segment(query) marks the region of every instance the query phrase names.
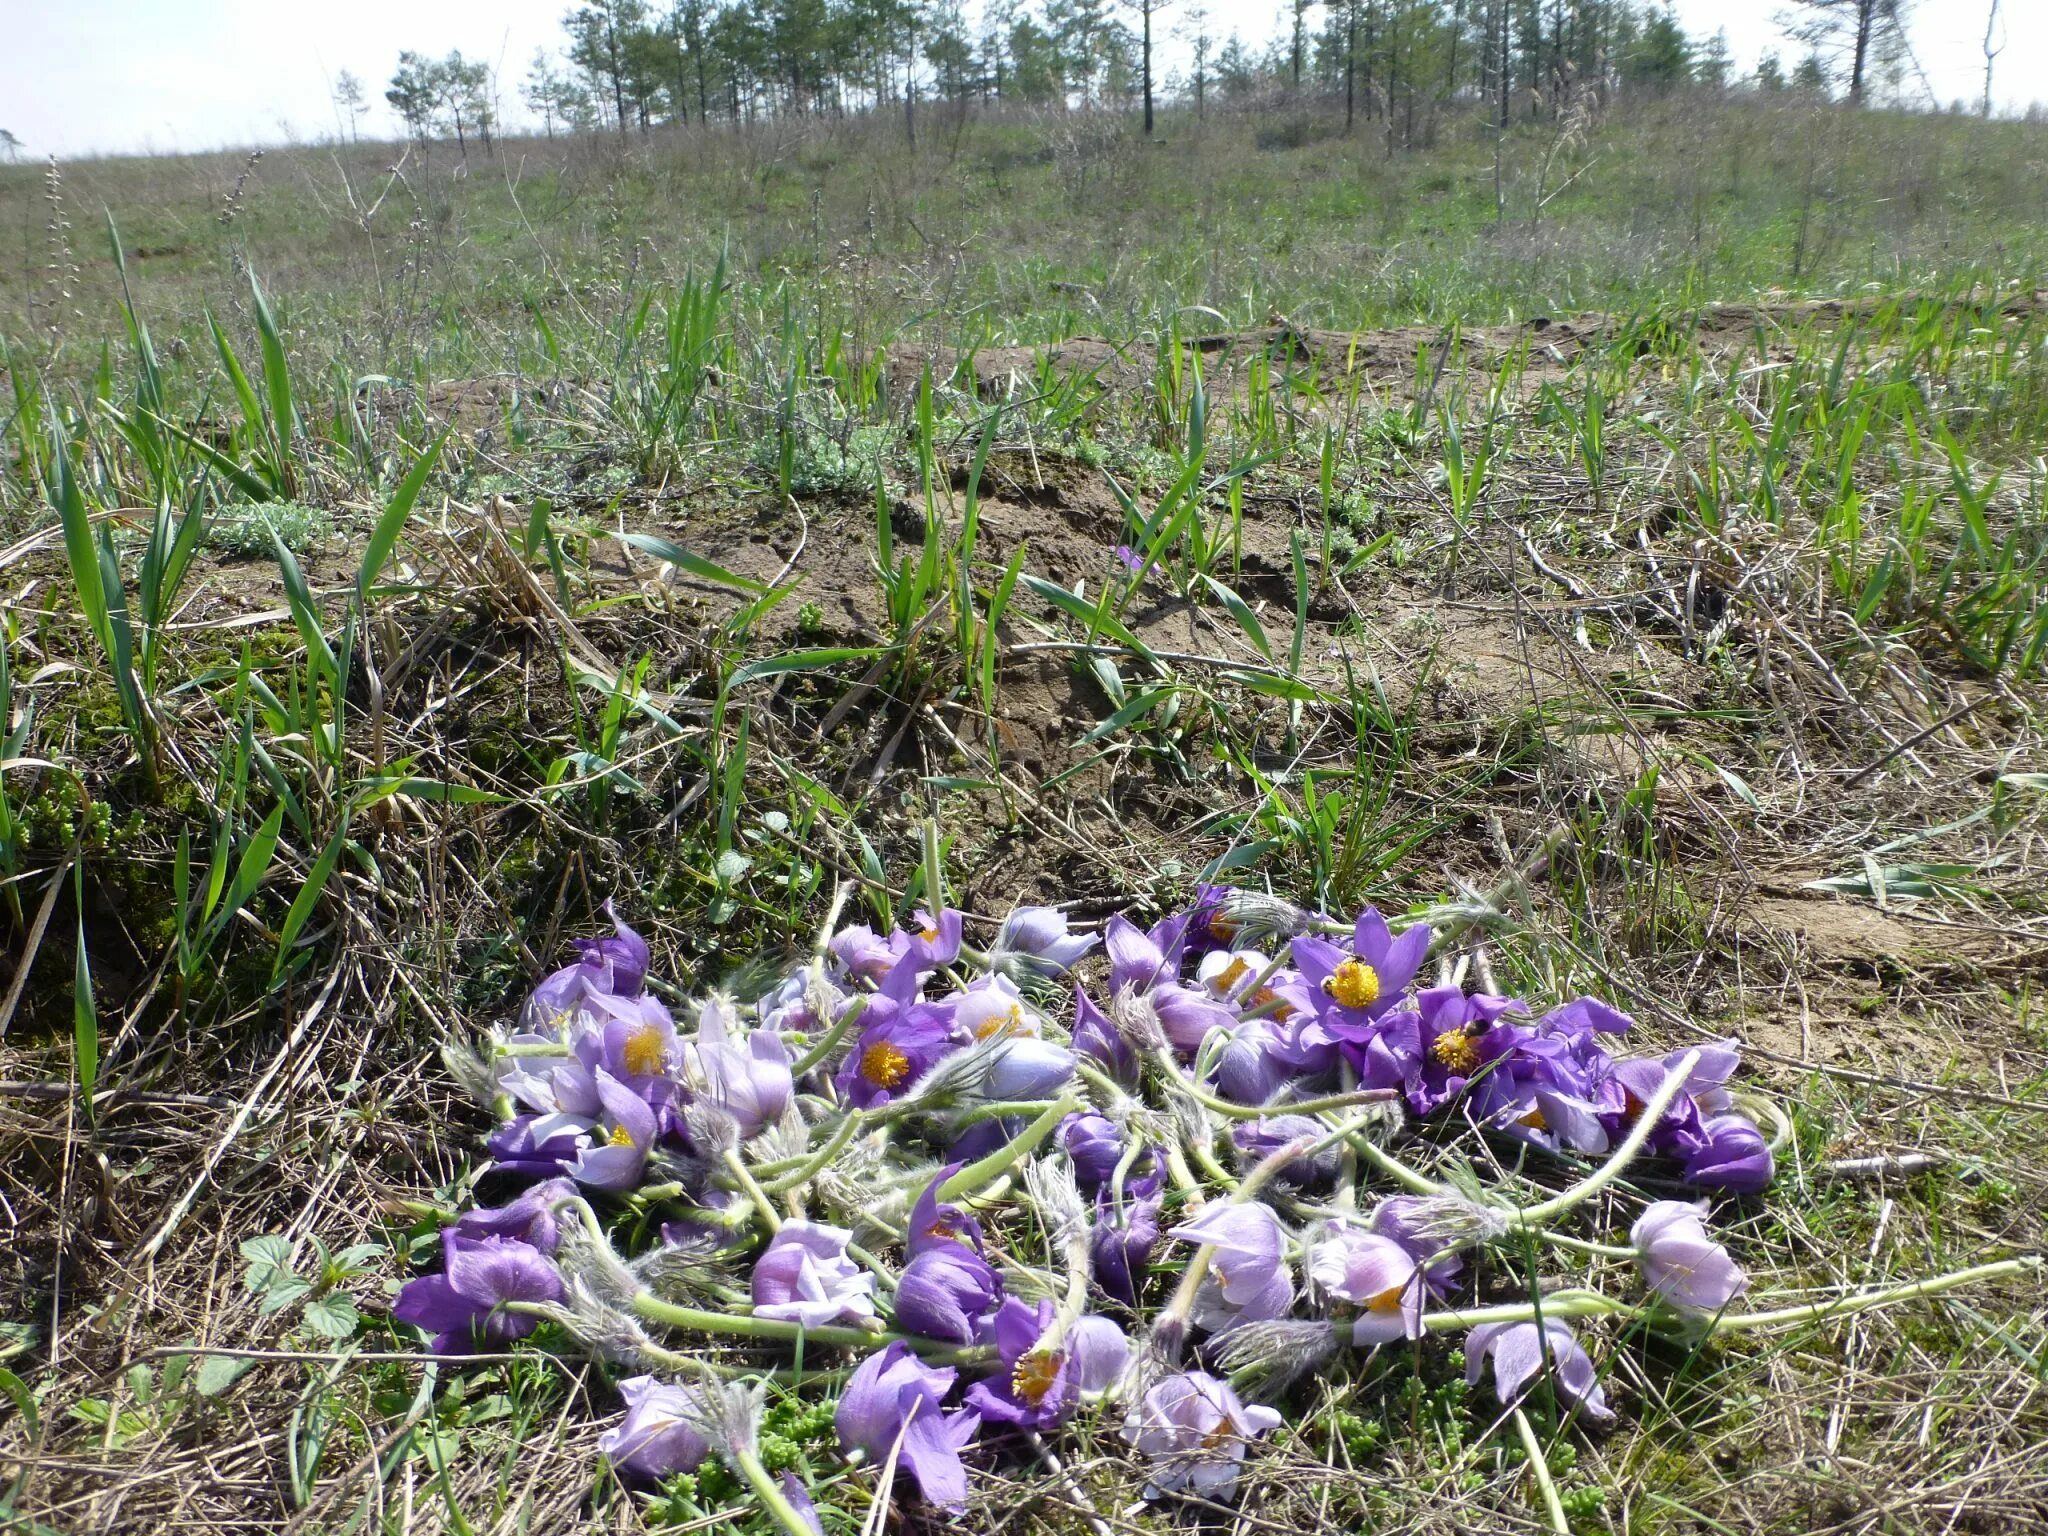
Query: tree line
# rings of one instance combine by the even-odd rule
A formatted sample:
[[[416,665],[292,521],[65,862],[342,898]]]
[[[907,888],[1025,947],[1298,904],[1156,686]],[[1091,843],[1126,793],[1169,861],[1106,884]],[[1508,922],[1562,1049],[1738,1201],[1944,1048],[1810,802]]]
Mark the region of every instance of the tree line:
[[[1476,107],[1502,128],[1521,116],[1560,115],[1591,93],[1738,87],[1840,94],[1856,105],[1882,94],[1909,97],[1913,68],[1901,0],[1792,0],[1784,28],[1800,52],[1789,70],[1774,53],[1738,81],[1724,32],[1696,38],[1657,0],[1283,0],[1277,28],[1263,40],[1220,34],[1204,0],[983,0],[971,15],[961,0],[668,0],[586,0],[564,18],[565,46],[536,52],[519,94],[545,133],[646,133],[657,127],[900,110],[914,140],[920,104],[1141,108],[1148,133],[1159,101],[1172,100],[1197,112],[1298,99],[1341,100],[1347,125],[1362,117],[1383,122],[1391,141],[1414,142],[1447,106]],[[487,152],[498,120],[498,84],[487,66],[455,52],[440,60],[403,52],[384,97],[416,140],[452,135],[465,153],[473,136]],[[336,95],[352,126],[367,107],[360,84],[344,74]],[[1170,36],[1184,62],[1162,78],[1159,48]]]

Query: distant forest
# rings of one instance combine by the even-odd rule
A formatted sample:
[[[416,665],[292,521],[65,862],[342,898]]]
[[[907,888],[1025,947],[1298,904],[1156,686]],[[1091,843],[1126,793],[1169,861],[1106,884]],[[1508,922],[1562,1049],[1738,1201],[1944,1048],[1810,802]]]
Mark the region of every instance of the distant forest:
[[[683,0],[659,10],[639,0],[591,0],[566,16],[562,50],[538,50],[517,93],[543,133],[647,133],[660,126],[744,122],[766,117],[898,112],[914,138],[919,106],[980,104],[1142,112],[1147,132],[1163,104],[1198,113],[1317,103],[1381,125],[1390,144],[1429,143],[1447,110],[1507,127],[1519,118],[1564,116],[1618,92],[1795,91],[1868,103],[1990,111],[1997,0],[1988,3],[1983,101],[1936,103],[1911,51],[1900,0],[1788,0],[1785,54],[1765,54],[1754,71],[1738,78],[1725,35],[1689,36],[1669,6],[1612,0],[1290,0],[1265,38],[1221,34],[1203,0],[988,0],[972,18],[958,0]],[[416,141],[447,137],[489,149],[510,84],[459,52],[437,59],[405,51],[383,95]],[[335,99],[352,134],[374,103],[360,81],[342,74]],[[1159,62],[1170,39],[1176,64],[1164,73]]]

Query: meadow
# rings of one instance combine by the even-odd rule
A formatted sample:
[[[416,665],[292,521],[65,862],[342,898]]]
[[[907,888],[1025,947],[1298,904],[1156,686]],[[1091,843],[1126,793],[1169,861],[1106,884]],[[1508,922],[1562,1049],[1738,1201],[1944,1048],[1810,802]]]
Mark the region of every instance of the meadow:
[[[2048,844],[2048,128],[1695,93],[1495,135],[1452,120],[1419,149],[1316,108],[1163,116],[1157,143],[1113,113],[927,113],[911,146],[893,117],[498,143],[494,155],[371,144],[0,169],[0,1361],[0,1530],[530,1531],[776,1528],[742,1484],[707,1473],[655,1494],[593,1468],[620,1374],[546,1336],[463,1367],[425,1355],[390,1305],[479,1187],[489,1121],[447,1064],[617,912],[648,938],[675,1005],[715,987],[750,997],[841,907],[884,929],[945,888],[985,940],[1014,902],[1058,904],[1075,924],[1168,911],[1220,879],[1333,913],[1434,914],[1445,966],[1536,998],[1603,997],[1660,1050],[1728,1037],[1787,1117],[1771,1196],[1722,1202],[1716,1228],[1762,1290],[1811,1302],[2041,1251],[2048,1186]],[[2025,1274],[1898,1307],[1688,1348],[1616,1328],[1599,1351],[1618,1423],[1595,1430],[1546,1408],[1522,1437],[1450,1359],[1396,1350],[1296,1385],[1234,1508],[1153,1504],[1107,1418],[1048,1455],[990,1453],[973,1480],[970,1529],[1794,1531],[2048,1530],[2043,1289]],[[836,1536],[891,1518],[872,1466],[847,1468],[778,1378],[777,1446]],[[1594,1284],[1615,1258],[1566,1249],[1545,1273]],[[1500,1176],[1542,1188],[1566,1175],[1495,1148]],[[1401,1154],[1442,1171],[1469,1153],[1412,1136]],[[897,1529],[947,1523],[899,1496]]]

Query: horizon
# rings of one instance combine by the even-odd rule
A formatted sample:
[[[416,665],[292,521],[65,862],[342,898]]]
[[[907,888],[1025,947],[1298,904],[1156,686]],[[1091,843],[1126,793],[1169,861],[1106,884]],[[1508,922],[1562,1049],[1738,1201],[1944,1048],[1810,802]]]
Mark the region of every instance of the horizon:
[[[333,100],[334,83],[345,69],[361,80],[371,105],[355,135],[376,142],[397,142],[405,131],[382,94],[402,48],[438,57],[456,49],[492,68],[502,132],[515,138],[542,126],[520,99],[519,86],[537,47],[562,53],[561,0],[447,0],[423,10],[391,0],[361,0],[345,20],[321,14],[284,15],[256,0],[79,0],[63,9],[41,8],[25,21],[17,46],[0,60],[0,125],[17,137],[19,160],[195,155],[346,141],[353,137]],[[1982,92],[1983,14],[1920,11],[1908,14],[1907,31],[1917,71],[1900,106],[1910,110],[1946,110],[1957,101],[1974,106]],[[1679,0],[1673,10],[1695,44],[1725,31],[1738,78],[1752,73],[1763,54],[1776,52],[1788,71],[1801,52],[1775,23],[1780,0]],[[2003,18],[2004,44],[1994,70],[1994,115],[2015,118],[2042,104],[2038,82],[2048,59],[2048,6]],[[1211,10],[1219,43],[1235,35],[1257,50],[1285,23],[1259,0],[1223,0]],[[1190,56],[1171,6],[1155,10],[1157,77],[1163,87],[1183,73]],[[91,130],[63,120],[80,100],[93,103]],[[121,36],[122,49],[95,51],[93,39]],[[251,78],[271,83],[248,100]]]

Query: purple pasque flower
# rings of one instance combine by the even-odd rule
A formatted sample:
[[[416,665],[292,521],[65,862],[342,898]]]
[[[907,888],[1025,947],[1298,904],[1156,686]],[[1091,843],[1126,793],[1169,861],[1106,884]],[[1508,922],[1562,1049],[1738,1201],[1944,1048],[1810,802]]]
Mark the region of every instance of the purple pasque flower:
[[[563,1282],[552,1261],[529,1244],[510,1237],[468,1237],[451,1228],[443,1231],[443,1272],[413,1279],[405,1284],[392,1306],[391,1316],[434,1335],[431,1347],[438,1354],[468,1354],[483,1344],[508,1342],[530,1334],[538,1324],[537,1316],[502,1309],[507,1302],[559,1302],[564,1294]]]
[[[1638,1251],[1647,1286],[1654,1293],[1680,1305],[1718,1312],[1749,1287],[1748,1276],[1721,1245],[1709,1236],[1704,1225],[1705,1202],[1659,1201],[1651,1203],[1630,1230],[1630,1242]]]
[[[989,1314],[1003,1296],[1001,1279],[977,1251],[958,1241],[943,1241],[913,1252],[902,1272],[895,1291],[894,1322],[899,1329],[922,1337],[966,1344],[977,1341]]]
[[[1420,1267],[1427,1285],[1439,1296],[1446,1295],[1457,1284],[1465,1264],[1454,1248],[1454,1239],[1444,1233],[1443,1201],[1410,1195],[1396,1195],[1383,1198],[1367,1216],[1366,1230],[1399,1244]]]
[[[660,1125],[654,1110],[642,1096],[600,1067],[592,1074],[604,1113],[591,1142],[564,1171],[582,1185],[612,1191],[626,1191],[639,1185]]]
[[[1258,1202],[1215,1203],[1194,1219],[1168,1232],[1171,1239],[1214,1248],[1194,1320],[1214,1332],[1249,1322],[1266,1321],[1286,1316],[1292,1305],[1295,1290],[1286,1254],[1286,1236],[1274,1211]]]
[[[1774,1159],[1766,1139],[1753,1123],[1740,1114],[1730,1113],[1708,1117],[1695,1135],[1686,1138],[1678,1149],[1683,1159],[1682,1174],[1686,1182],[1696,1187],[1740,1194],[1761,1192],[1774,1178]]]
[[[576,1193],[574,1182],[565,1177],[551,1177],[526,1189],[504,1205],[495,1208],[477,1207],[461,1214],[453,1224],[451,1229],[466,1238],[503,1237],[527,1243],[543,1254],[552,1254],[558,1245],[559,1233],[552,1207]]]
[[[922,908],[913,914],[917,927],[907,932],[898,929],[890,938],[891,949],[899,956],[899,963],[908,962],[921,974],[950,965],[958,958],[963,938],[963,914],[956,909],[942,908],[935,918]]]
[[[616,1469],[654,1481],[698,1468],[709,1454],[709,1443],[693,1424],[694,1405],[689,1390],[643,1375],[621,1381],[618,1388],[627,1406],[622,1421],[599,1436],[598,1446]]]
[[[1413,1254],[1395,1240],[1339,1221],[1331,1221],[1310,1249],[1306,1268],[1312,1285],[1324,1295],[1354,1307],[1352,1344],[1361,1347],[1420,1336],[1425,1283]]]
[[[846,1254],[851,1234],[845,1229],[803,1220],[785,1221],[755,1263],[750,1284],[754,1316],[817,1327],[835,1323],[857,1323],[874,1317],[873,1278]]]
[[[1040,1034],[1040,1020],[1036,1010],[1029,1007],[1015,985],[1006,977],[992,972],[949,998],[956,1032],[963,1040],[983,1040],[1012,1037],[1034,1037]]]
[[[939,1189],[966,1164],[964,1160],[950,1163],[937,1172],[913,1204],[906,1240],[906,1252],[915,1255],[931,1247],[968,1244],[978,1253],[983,1250],[982,1233],[978,1219],[957,1205],[939,1200]]]
[[[1427,1115],[1459,1096],[1474,1077],[1517,1045],[1525,1036],[1514,1024],[1502,1022],[1502,1016],[1517,1005],[1514,999],[1486,994],[1468,995],[1461,987],[1449,984],[1422,989],[1415,996],[1417,1062],[1413,1074],[1404,1081],[1410,1106],[1416,1115]]]
[[[1516,1404],[1547,1362],[1551,1368],[1553,1384],[1563,1404],[1596,1420],[1612,1419],[1594,1363],[1577,1342],[1570,1328],[1563,1321],[1547,1320],[1539,1326],[1535,1321],[1486,1324],[1473,1328],[1466,1339],[1467,1384],[1476,1384],[1483,1368],[1490,1360],[1496,1397],[1504,1407]]]
[[[1131,1046],[1108,1018],[1085,993],[1076,991],[1076,1019],[1070,1033],[1071,1044],[1076,1053],[1092,1061],[1124,1088],[1135,1089],[1140,1082],[1140,1064]]]
[[[1193,1052],[1212,1028],[1227,1026],[1237,1017],[1235,1011],[1204,989],[1191,989],[1177,982],[1178,970],[1186,939],[1187,913],[1167,919],[1149,931],[1141,930],[1119,913],[1106,924],[1104,941],[1111,963],[1112,1014],[1119,1008],[1141,1010],[1154,1017],[1166,1041],[1182,1052]]]
[[[1066,1336],[1073,1382],[1083,1401],[1092,1402],[1107,1394],[1122,1378],[1130,1359],[1131,1345],[1123,1328],[1110,1318],[1091,1313],[1077,1318]]]
[[[888,940],[866,925],[849,925],[833,935],[827,944],[827,950],[853,978],[877,983],[892,970],[898,957]]]
[[[1056,1133],[1057,1140],[1072,1164],[1078,1184],[1084,1193],[1092,1193],[1111,1181],[1126,1149],[1122,1136],[1113,1122],[1098,1112],[1089,1110],[1069,1114],[1061,1123]],[[1142,1152],[1133,1166],[1133,1172],[1141,1172],[1150,1162],[1151,1152]]]
[[[1188,1490],[1218,1500],[1228,1500],[1234,1489],[1247,1448],[1253,1440],[1280,1425],[1282,1416],[1270,1407],[1244,1404],[1228,1384],[1204,1371],[1173,1374],[1151,1387],[1129,1413],[1121,1435],[1150,1460],[1147,1493]]]
[[[671,1075],[681,1064],[682,1052],[673,1020],[667,1008],[654,996],[616,997],[599,993],[586,997],[573,1018],[572,1046],[576,1059],[593,1072],[601,1068],[654,1101],[672,1092]]]
[[[1129,1181],[1120,1202],[1107,1184],[1096,1195],[1096,1220],[1090,1235],[1091,1266],[1095,1279],[1105,1293],[1128,1306],[1136,1306],[1138,1285],[1159,1240],[1163,1175],[1156,1170],[1145,1177]]]
[[[1307,934],[1292,940],[1292,957],[1314,992],[1322,996],[1325,1024],[1340,1038],[1370,1039],[1370,1022],[1394,1009],[1424,961],[1432,936],[1427,924],[1415,923],[1396,938],[1377,909],[1369,906],[1358,917],[1349,951],[1325,939]]]
[[[794,1093],[791,1057],[780,1037],[766,1027],[742,1034],[734,1028],[730,1008],[722,999],[708,999],[700,1011],[698,1032],[690,1053],[702,1086],[702,1096],[732,1114],[744,1141],[783,1119]]]
[[[604,908],[616,927],[615,937],[574,941],[580,958],[540,981],[522,1009],[521,1028],[530,1031],[548,1031],[563,1014],[573,1011],[582,1000],[593,995],[636,997],[642,993],[651,957],[648,944],[619,918],[609,901]]]
[[[973,1384],[967,1391],[965,1402],[986,1420],[1019,1425],[1039,1431],[1054,1429],[1070,1414],[1078,1398],[1069,1352],[1062,1341],[1043,1343],[1057,1312],[1051,1300],[1041,1300],[1035,1308],[1010,1297],[995,1312],[991,1332],[999,1357],[999,1371],[992,1378]]]
[[[1116,559],[1134,575],[1141,574],[1145,568],[1145,560],[1129,544],[1119,544],[1115,550]]]
[[[858,1109],[886,1104],[912,1086],[941,1059],[956,1050],[951,1009],[900,995],[902,989],[915,987],[915,970],[902,964],[886,980],[883,990],[870,998],[863,1016],[864,1025],[836,1080],[843,1096]]]
[[[1329,1138],[1329,1126],[1307,1116],[1278,1114],[1238,1123],[1232,1132],[1232,1142],[1247,1161],[1256,1164],[1293,1143],[1315,1146]],[[1299,1189],[1332,1181],[1341,1166],[1341,1151],[1333,1144],[1312,1153],[1298,1154],[1274,1173],[1276,1181]]]
[[[1099,943],[1097,936],[1070,933],[1068,915],[1051,906],[1016,906],[1003,921],[990,954],[991,966],[1050,977],[1066,973]]]
[[[1222,1047],[1214,1050],[1211,1075],[1219,1093],[1233,1102],[1249,1106],[1264,1106],[1282,1095],[1296,1079],[1296,1067],[1286,1059],[1274,1027],[1264,1019],[1233,1020],[1224,1030]]]
[[[519,1115],[491,1132],[486,1143],[493,1159],[489,1170],[545,1177],[560,1174],[584,1150],[593,1121],[587,1118],[552,1113]]]
[[[825,1536],[823,1524],[807,1488],[793,1471],[783,1470],[779,1480],[785,1497],[813,1536]]]
[[[845,1384],[834,1419],[842,1450],[862,1450],[870,1460],[880,1465],[896,1452],[900,1466],[908,1470],[928,1503],[956,1511],[966,1502],[966,1472],[959,1453],[977,1434],[981,1416],[970,1408],[946,1413],[940,1405],[956,1380],[955,1370],[930,1366],[917,1359],[900,1339],[864,1360]]]

